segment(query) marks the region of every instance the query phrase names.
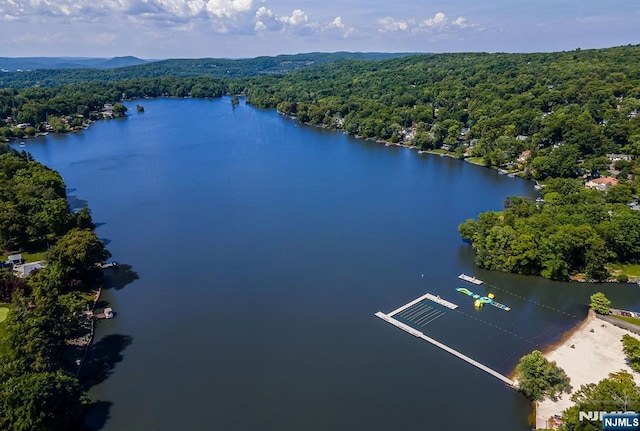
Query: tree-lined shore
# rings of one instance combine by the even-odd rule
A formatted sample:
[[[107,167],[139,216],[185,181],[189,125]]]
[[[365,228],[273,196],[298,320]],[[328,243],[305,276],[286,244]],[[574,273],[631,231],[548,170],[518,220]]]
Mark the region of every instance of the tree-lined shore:
[[[0,303],[10,303],[7,319],[3,323],[0,353],[0,428],[4,430],[65,431],[81,428],[84,411],[89,401],[77,376],[80,351],[76,340],[89,332],[91,323],[85,312],[94,290],[101,284],[101,272],[95,264],[108,258],[109,254],[93,231],[94,225],[87,209],[72,213],[67,202],[64,182],[58,173],[33,160],[25,153],[18,153],[3,145],[0,149],[0,180],[2,184],[0,199],[0,243],[4,251],[43,250],[44,266],[22,279],[10,267],[0,268]]]

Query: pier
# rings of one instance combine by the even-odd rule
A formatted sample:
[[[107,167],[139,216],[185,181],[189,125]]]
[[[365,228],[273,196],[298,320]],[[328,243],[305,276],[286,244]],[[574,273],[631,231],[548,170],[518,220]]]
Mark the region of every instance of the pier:
[[[483,281],[474,277],[463,274],[459,274],[458,278],[476,285],[480,285],[483,284]]]
[[[415,329],[393,318],[392,315],[407,308],[407,306],[404,306],[399,309],[389,314],[385,314],[381,312],[374,313],[376,316],[401,329],[418,338],[420,338],[445,351],[499,379],[508,385],[515,388],[515,382],[507,377],[488,367],[474,360],[452,348],[441,343],[427,336],[422,332]],[[424,296],[413,302],[408,304],[409,306],[413,305],[421,300],[426,298],[426,294]]]
[[[434,302],[444,306],[450,309],[454,309],[458,308],[458,305],[442,299],[438,296],[433,295],[429,293],[427,293],[418,298],[402,306],[388,314],[388,316],[393,316],[400,313],[405,310],[426,299]]]
[[[435,296],[429,293],[425,294],[426,299],[427,299],[439,304],[450,309],[457,309],[458,305],[443,299],[438,296]]]

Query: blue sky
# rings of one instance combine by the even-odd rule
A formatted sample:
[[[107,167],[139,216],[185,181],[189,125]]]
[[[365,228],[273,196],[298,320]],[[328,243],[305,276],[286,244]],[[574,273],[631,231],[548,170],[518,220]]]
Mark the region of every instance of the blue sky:
[[[74,56],[105,57],[133,55],[143,58],[248,57],[317,51],[440,52],[485,51],[524,52],[570,50],[577,48],[593,48],[640,43],[640,1],[633,0],[338,0],[9,0],[0,0],[0,56]]]

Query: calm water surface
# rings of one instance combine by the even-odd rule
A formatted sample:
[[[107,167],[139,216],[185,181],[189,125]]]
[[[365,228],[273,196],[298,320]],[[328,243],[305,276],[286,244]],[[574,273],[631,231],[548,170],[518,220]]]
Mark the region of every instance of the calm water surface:
[[[355,139],[338,133],[302,126],[271,111],[260,111],[243,104],[233,110],[229,98],[218,100],[144,100],[145,114],[137,114],[132,102],[127,119],[101,122],[81,133],[28,140],[26,148],[36,159],[61,172],[76,203],[86,200],[115,260],[132,268],[123,267],[104,297],[118,313],[117,318],[99,325],[93,358],[105,362],[89,395],[100,402],[90,420],[93,428],[110,431],[237,430],[525,430],[530,409],[525,399],[496,379],[373,316],[376,311],[388,312],[429,291],[461,305],[424,328],[427,334],[506,374],[510,372],[521,355],[553,341],[585,315],[589,294],[603,289],[616,305],[640,310],[640,293],[631,286],[586,286],[475,270],[472,251],[457,235],[457,224],[482,211],[500,208],[508,195],[535,196],[530,183],[498,175],[493,171],[447,158]],[[471,299],[454,291],[461,285],[483,294],[491,290],[499,301],[513,308],[509,313],[490,307],[474,311]],[[462,272],[475,275],[495,287],[488,289],[463,284],[456,276]]]

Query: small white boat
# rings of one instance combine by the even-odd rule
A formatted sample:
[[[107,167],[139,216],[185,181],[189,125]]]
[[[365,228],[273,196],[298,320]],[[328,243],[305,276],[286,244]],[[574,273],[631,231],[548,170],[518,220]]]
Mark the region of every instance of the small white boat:
[[[104,310],[104,314],[106,319],[110,319],[114,317],[114,314],[112,308],[105,308]]]

